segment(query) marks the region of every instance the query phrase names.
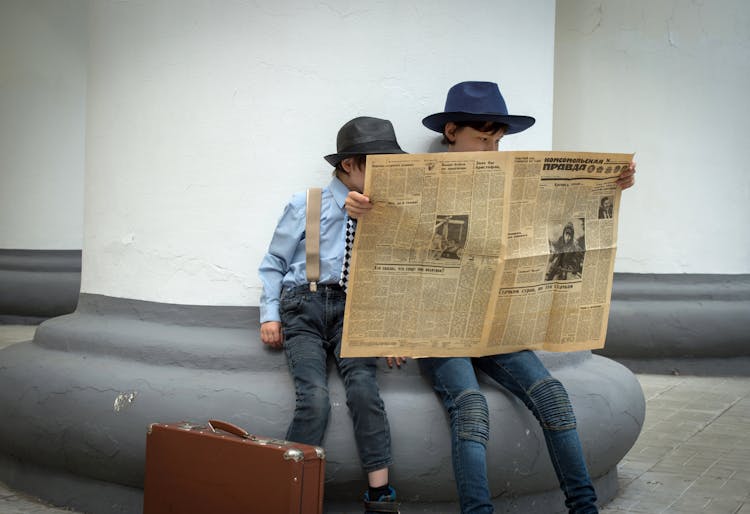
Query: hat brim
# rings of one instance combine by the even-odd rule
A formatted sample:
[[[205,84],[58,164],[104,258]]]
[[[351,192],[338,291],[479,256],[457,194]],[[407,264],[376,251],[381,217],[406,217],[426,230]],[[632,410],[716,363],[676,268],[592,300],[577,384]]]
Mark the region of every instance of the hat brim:
[[[390,148],[384,148],[376,151],[344,152],[327,155],[323,157],[328,163],[335,167],[344,159],[358,155],[371,155],[394,154],[402,154],[407,153],[400,149]]]
[[[486,113],[448,112],[441,112],[425,117],[422,121],[423,125],[432,130],[442,134],[445,126],[448,122],[476,121],[497,122],[505,124],[509,127],[504,134],[511,134],[523,131],[535,124],[535,118],[529,116],[509,115]]]

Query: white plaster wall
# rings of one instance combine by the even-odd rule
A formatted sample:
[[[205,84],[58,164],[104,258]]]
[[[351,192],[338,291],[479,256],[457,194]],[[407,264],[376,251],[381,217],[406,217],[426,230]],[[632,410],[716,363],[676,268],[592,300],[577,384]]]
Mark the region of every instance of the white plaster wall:
[[[750,109],[750,3],[745,0],[716,0],[708,2],[673,0],[558,0],[555,68],[554,149],[617,151],[635,151],[638,168],[636,186],[623,194],[616,271],[666,273],[750,273],[750,169],[746,155]]]
[[[0,249],[81,249],[83,236],[83,198],[86,74],[86,3],[81,0],[1,0],[0,5]]]
[[[91,3],[85,227],[82,292],[171,303],[218,305],[255,305],[261,291],[256,271],[284,205],[293,192],[330,181],[330,168],[321,157],[335,151],[335,133],[345,121],[360,114],[391,118],[403,148],[412,152],[426,151],[435,138],[421,124],[422,117],[442,110],[448,87],[461,80],[490,80],[499,82],[511,112],[538,117],[537,126],[504,142],[506,149],[549,149],[552,141],[552,101],[555,1],[480,0],[464,6],[454,0],[310,1],[186,1],[118,2],[104,0]]]

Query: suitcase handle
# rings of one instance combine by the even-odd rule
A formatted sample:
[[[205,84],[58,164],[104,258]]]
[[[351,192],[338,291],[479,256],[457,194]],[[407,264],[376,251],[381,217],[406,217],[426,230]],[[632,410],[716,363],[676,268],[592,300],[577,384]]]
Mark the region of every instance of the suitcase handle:
[[[208,420],[208,427],[214,432],[218,429],[247,440],[255,442],[262,446],[268,445],[270,444],[282,447],[289,446],[289,442],[284,440],[276,439],[263,439],[247,432],[243,429],[231,423],[219,420]]]
[[[254,437],[243,429],[231,423],[219,420],[209,420],[208,425],[214,432],[218,429],[224,431],[242,438],[248,439],[252,439]]]

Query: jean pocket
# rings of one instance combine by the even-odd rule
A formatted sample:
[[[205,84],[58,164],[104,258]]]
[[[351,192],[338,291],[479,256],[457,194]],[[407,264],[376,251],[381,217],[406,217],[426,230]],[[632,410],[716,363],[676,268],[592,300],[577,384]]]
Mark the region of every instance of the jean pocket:
[[[291,295],[289,296],[282,296],[279,307],[281,315],[291,315],[299,312],[302,303],[304,298],[300,295]]]

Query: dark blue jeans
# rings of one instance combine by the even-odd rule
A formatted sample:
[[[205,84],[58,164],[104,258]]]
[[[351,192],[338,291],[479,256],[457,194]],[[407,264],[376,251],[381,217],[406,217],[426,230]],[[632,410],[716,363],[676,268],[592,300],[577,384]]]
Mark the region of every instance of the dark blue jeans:
[[[476,366],[520,399],[532,412],[541,425],[550,457],[570,512],[584,514],[597,513],[596,495],[588,473],[576,427],[576,421],[567,392],[559,381],[553,378],[534,352],[523,351],[473,359]],[[489,434],[489,414],[486,399],[480,391],[472,361],[468,358],[427,358],[418,360],[423,373],[430,377],[450,416],[453,466],[462,514],[494,513],[487,479],[486,444]]]
[[[318,285],[318,292],[310,292],[308,285],[282,291],[280,310],[285,341],[284,346],[290,371],[294,379],[296,398],[294,417],[287,431],[286,439],[307,444],[318,445],[322,443],[330,412],[329,391],[327,381],[327,357],[332,354],[344,384],[348,407],[353,419],[355,437],[363,469],[368,472],[391,466],[390,437],[389,424],[376,380],[376,360],[372,358],[340,358],[340,347],[346,294],[337,286]]]

